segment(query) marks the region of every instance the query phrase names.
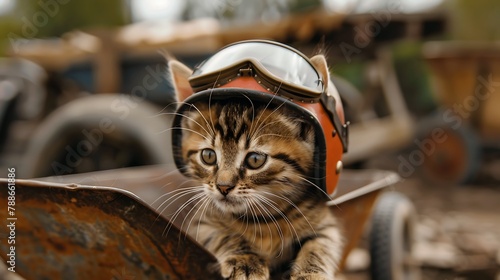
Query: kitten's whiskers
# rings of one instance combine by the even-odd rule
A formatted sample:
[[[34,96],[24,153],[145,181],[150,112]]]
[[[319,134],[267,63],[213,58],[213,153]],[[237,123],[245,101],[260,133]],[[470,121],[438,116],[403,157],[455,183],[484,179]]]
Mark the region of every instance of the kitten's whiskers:
[[[209,113],[210,123],[212,127],[212,131],[216,131],[212,116],[212,112],[211,110],[213,89],[215,88],[220,78],[221,73],[220,72],[215,80],[209,95],[208,105],[208,109]],[[215,133],[214,136],[215,138]]]
[[[161,199],[167,196],[170,196],[166,200],[161,203],[156,209],[158,211],[164,204],[173,199],[174,199],[172,202],[176,201],[179,198],[185,195],[194,193],[202,191],[202,189],[198,186],[193,186],[195,187],[191,187],[179,188],[174,190],[163,194],[151,203],[151,205],[153,205],[159,201]],[[169,203],[166,207],[170,206],[170,204]]]
[[[249,132],[250,137],[248,138],[253,138],[255,134],[259,132],[263,126],[267,125],[266,120],[272,116],[275,113],[285,104],[286,100],[283,102],[278,106],[261,121],[260,120],[262,116],[270,103],[270,101],[262,111],[256,123],[257,123],[257,125],[254,130]]]
[[[311,224],[308,219],[299,207],[292,201],[288,198],[284,196],[280,195],[277,195],[273,193],[265,191],[263,191],[261,192],[270,196],[275,197],[284,201],[288,203],[297,210],[307,223],[316,236],[317,235],[315,231],[313,226]]]
[[[210,142],[212,140],[210,139],[204,135],[194,130],[182,127],[172,127],[167,129],[166,129],[157,133],[158,134],[164,133],[168,131],[175,130],[185,130],[198,135],[205,139],[206,140]]]
[[[168,172],[164,173],[163,173],[160,175],[153,176],[149,177],[147,181],[145,182],[157,182],[162,180],[162,179],[170,177],[172,174],[180,172],[179,171],[178,169],[174,169]],[[188,179],[184,180],[182,184],[176,187],[178,188],[187,182],[190,182],[194,180],[186,178]],[[163,185],[163,187],[170,185],[173,182],[169,182],[169,183]]]
[[[316,188],[322,193],[330,200],[332,200],[331,196],[327,193],[320,187],[318,185],[307,179],[303,176],[298,176],[299,178],[300,179],[311,185]]]
[[[291,232],[293,237],[294,234],[296,238],[300,245],[300,238],[293,224],[286,215],[286,214],[281,211],[278,206],[277,203],[264,196],[257,194],[256,196],[260,199],[267,205],[280,215],[287,224]]]
[[[193,189],[183,190],[179,190],[179,192],[171,196],[159,206],[158,206],[157,210],[159,213],[157,220],[160,215],[163,215],[163,212],[167,210],[171,205],[179,199],[185,196],[196,194],[190,198],[179,207],[177,209],[174,213],[169,214],[165,214],[171,223],[164,231],[163,234],[167,233],[171,226],[183,210],[190,204],[195,200],[200,198],[204,195],[199,188],[195,190],[193,186]],[[166,204],[169,200],[171,203]],[[165,194],[161,197],[167,195],[169,194]]]
[[[212,131],[210,132],[200,123],[193,118],[185,114],[183,114],[175,112],[176,113],[162,113],[165,115],[181,116],[183,118],[187,119],[191,121],[198,126],[208,135],[213,137],[215,134],[215,133],[210,126],[208,126],[206,127]],[[206,121],[206,119],[205,118],[197,108],[197,107],[192,104],[190,104],[192,108],[195,108],[202,118]],[[158,133],[159,134],[163,133],[169,130],[169,129],[165,130],[164,130]]]
[[[201,227],[201,221],[203,217],[205,217],[206,210],[209,208],[209,205],[213,205],[213,199],[212,199],[209,197],[207,197],[207,203],[201,206],[204,207],[204,208],[198,220],[198,224],[196,234],[196,238],[194,239],[198,240],[200,225]],[[213,207],[210,207],[210,209],[213,209]]]
[[[206,118],[198,108],[193,104],[191,104],[191,107],[195,109],[203,119],[207,125],[208,128],[210,129],[211,133],[206,133],[209,134],[213,137],[215,137],[216,131],[215,133],[215,128],[213,126],[213,122],[211,126],[210,125],[210,124]]]
[[[173,223],[178,217],[189,205],[198,200],[204,197],[204,195],[203,193],[199,193],[194,196],[190,198],[177,209],[172,216],[170,225],[163,231],[163,235],[168,235],[168,233],[173,224]]]
[[[265,212],[265,213],[273,223],[275,226],[281,241],[281,246],[276,258],[278,258],[282,256],[284,252],[284,239],[285,241],[284,233],[279,223],[269,210],[267,208],[264,204],[268,205],[270,207],[269,202],[267,202],[263,196],[256,194],[255,193],[256,202],[255,200],[256,206],[257,206]],[[276,210],[283,214],[279,209],[275,209],[276,212]],[[272,235],[273,232],[271,230],[270,234]]]
[[[184,230],[184,224],[187,218],[190,217],[191,212],[195,209],[197,209],[196,210],[189,220],[187,227],[185,228],[185,232],[188,233],[192,222],[196,217],[201,208],[205,209],[205,207],[209,201],[208,197],[206,196],[201,199],[194,205],[192,207],[186,214],[181,224],[180,228]],[[198,240],[198,236],[199,226],[198,226],[195,239]],[[201,206],[199,208],[198,206],[201,202]]]
[[[258,210],[262,216],[263,214],[252,199],[248,198],[244,198],[248,206],[251,210],[252,218],[255,226],[255,224],[257,224],[259,229],[260,235],[260,247],[262,251],[263,249],[263,233],[261,225],[258,220],[258,216],[257,212]],[[267,226],[270,233],[271,245],[272,243],[272,232],[270,227],[268,223],[266,223]],[[254,238],[252,242],[254,244],[257,238],[257,232],[254,228]]]

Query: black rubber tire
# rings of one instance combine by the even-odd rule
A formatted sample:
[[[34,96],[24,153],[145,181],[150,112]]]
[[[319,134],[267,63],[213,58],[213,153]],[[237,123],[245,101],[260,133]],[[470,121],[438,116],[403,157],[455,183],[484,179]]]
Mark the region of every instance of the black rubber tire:
[[[75,100],[59,108],[47,117],[39,126],[32,137],[19,170],[21,178],[29,178],[61,175],[141,165],[172,163],[170,130],[172,118],[158,107],[143,100],[135,100],[130,96],[114,94],[99,94]],[[83,151],[83,144],[81,150],[76,149],[80,143],[84,143],[90,148],[81,154],[71,155],[69,147],[76,152]],[[91,132],[95,132],[93,142],[89,140]],[[102,126],[104,119],[107,126]],[[61,170],[54,168],[64,166]],[[101,161],[107,156],[105,163]],[[77,158],[83,159],[78,163]]]
[[[378,200],[375,207],[372,218],[372,225],[370,233],[369,240],[371,263],[370,269],[372,280],[417,280],[421,278],[420,269],[413,257],[414,226],[416,217],[416,213],[412,204],[404,195],[396,192],[388,192],[382,194]]]
[[[332,74],[331,79],[337,90],[342,100],[345,114],[345,119],[351,122],[355,123],[360,122],[363,111],[363,96],[359,90],[355,86],[345,79],[339,76],[333,75]]]
[[[7,80],[3,81],[0,81],[0,145],[0,151],[4,150],[4,145],[9,137],[9,129],[11,125],[16,118],[16,113],[15,109],[19,101],[19,97],[20,93],[18,87],[13,83]]]

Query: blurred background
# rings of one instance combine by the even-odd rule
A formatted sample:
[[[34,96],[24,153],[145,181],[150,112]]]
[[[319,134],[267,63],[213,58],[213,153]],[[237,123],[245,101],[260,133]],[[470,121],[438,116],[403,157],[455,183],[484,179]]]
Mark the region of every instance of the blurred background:
[[[333,80],[342,97],[347,117],[351,123],[349,152],[344,156],[345,167],[355,169],[372,168],[394,170],[404,179],[396,188],[411,198],[419,214],[416,229],[416,253],[423,279],[500,279],[500,30],[500,2],[493,0],[421,0],[260,0],[254,1],[232,0],[85,0],[0,0],[0,164],[3,168],[16,167],[18,176],[24,178],[56,176],[134,166],[172,162],[169,148],[169,120],[163,113],[175,110],[173,91],[164,57],[166,53],[192,67],[226,44],[245,39],[271,39],[291,45],[310,56],[321,52],[327,56]],[[345,279],[367,279],[369,259],[362,243],[346,269]]]

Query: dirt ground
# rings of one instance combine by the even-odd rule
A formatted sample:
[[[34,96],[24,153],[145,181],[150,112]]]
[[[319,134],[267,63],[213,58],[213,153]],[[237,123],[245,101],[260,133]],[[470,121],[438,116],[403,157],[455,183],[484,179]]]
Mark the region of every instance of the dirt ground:
[[[418,214],[416,230],[415,258],[420,262],[422,270],[422,280],[500,280],[500,182],[497,178],[500,174],[499,162],[493,162],[482,168],[489,172],[471,185],[450,185],[446,186],[434,184],[423,180],[417,176],[405,179],[393,187],[393,190],[403,193],[412,200]],[[343,275],[346,280],[369,280],[367,264],[361,265],[356,269],[347,272]],[[375,167],[386,166],[388,164],[374,164]]]
[[[500,261],[500,184],[478,184],[462,186],[454,186],[442,187],[427,185],[416,179],[403,182],[400,190],[409,196],[415,205],[418,212],[419,220],[417,226],[417,253],[420,257],[426,272],[423,279],[500,279],[499,269]],[[448,272],[452,278],[442,278],[438,275]]]

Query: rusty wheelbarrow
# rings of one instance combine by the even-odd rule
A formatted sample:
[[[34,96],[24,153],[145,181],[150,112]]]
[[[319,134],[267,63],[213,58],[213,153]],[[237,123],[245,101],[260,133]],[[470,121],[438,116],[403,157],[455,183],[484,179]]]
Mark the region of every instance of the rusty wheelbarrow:
[[[170,164],[122,169],[32,180],[0,179],[0,202],[4,209],[0,210],[0,218],[8,226],[2,226],[0,232],[0,249],[4,264],[9,271],[25,279],[221,279],[215,268],[216,259],[180,230],[181,219],[168,219],[155,210],[155,199],[187,182]],[[371,246],[373,279],[414,279],[419,275],[411,256],[413,210],[408,200],[394,192],[385,192],[381,195],[383,188],[394,184],[400,179],[395,173],[375,170],[344,170],[336,192],[329,203],[332,209],[342,222],[346,240],[341,267],[343,266],[349,253],[357,244],[367,226],[371,227],[370,242]]]
[[[470,183],[476,179],[481,172],[481,167],[488,159],[495,160],[498,156],[500,149],[500,112],[497,108],[500,104],[500,96],[498,92],[500,77],[500,44],[484,42],[445,41],[441,42],[429,42],[424,45],[423,54],[431,70],[435,98],[441,109],[435,114],[421,130],[421,149],[425,157],[422,167],[424,178],[440,184]]]

